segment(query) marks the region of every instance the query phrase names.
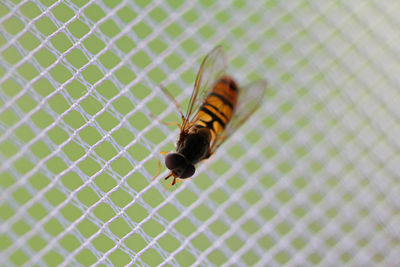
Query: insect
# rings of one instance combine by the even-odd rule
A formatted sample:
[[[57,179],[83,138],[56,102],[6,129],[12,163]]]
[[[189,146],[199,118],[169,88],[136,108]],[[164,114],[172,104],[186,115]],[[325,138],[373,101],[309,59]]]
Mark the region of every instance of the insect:
[[[160,154],[168,154],[165,158],[165,165],[170,171],[169,175],[164,179],[166,180],[172,176],[173,180],[169,185],[173,185],[178,181],[189,178],[195,174],[195,165],[213,155],[216,150],[236,129],[244,123],[255,110],[259,107],[262,102],[267,85],[266,81],[262,80],[255,82],[243,87],[239,87],[233,79],[224,73],[227,67],[224,52],[222,46],[217,46],[204,58],[197,75],[187,111],[185,116],[180,110],[179,105],[168,92],[163,89],[172,100],[180,111],[182,119],[182,125],[178,124],[180,132],[175,152],[160,152]],[[159,158],[158,164],[159,169],[153,180],[158,174],[161,167]]]

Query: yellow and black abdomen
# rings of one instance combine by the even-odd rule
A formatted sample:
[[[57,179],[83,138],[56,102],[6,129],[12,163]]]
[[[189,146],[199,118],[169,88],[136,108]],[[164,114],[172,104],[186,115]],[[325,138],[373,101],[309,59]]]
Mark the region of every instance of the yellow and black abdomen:
[[[232,117],[238,99],[239,89],[233,79],[227,76],[222,76],[216,83],[211,91],[205,99],[194,119],[195,125],[196,126],[201,128],[205,127],[211,130],[212,137],[214,137],[222,132],[229,121]]]

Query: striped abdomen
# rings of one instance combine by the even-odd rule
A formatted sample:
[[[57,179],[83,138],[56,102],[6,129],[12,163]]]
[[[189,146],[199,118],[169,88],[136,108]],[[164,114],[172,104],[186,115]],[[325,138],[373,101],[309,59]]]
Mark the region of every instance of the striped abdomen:
[[[206,98],[204,102],[200,108],[194,119],[195,125],[200,128],[206,127],[211,130],[212,138],[221,133],[231,118],[234,112],[235,107],[237,103],[239,89],[234,81],[230,77],[226,76],[222,76],[216,83],[211,91]]]

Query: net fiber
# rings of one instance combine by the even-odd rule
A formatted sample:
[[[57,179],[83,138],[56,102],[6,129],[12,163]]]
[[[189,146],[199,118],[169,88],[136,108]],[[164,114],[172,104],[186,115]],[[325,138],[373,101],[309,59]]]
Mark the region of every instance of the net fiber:
[[[38,0],[34,1],[2,0],[0,6],[0,54],[0,264],[6,266],[120,266],[124,265],[151,266],[400,266],[400,122],[400,30],[400,1],[210,1],[136,1]],[[157,154],[163,150],[173,150],[179,129],[162,125],[158,120],[179,122],[180,118],[173,104],[159,89],[160,83],[168,88],[185,110],[201,59],[217,44],[224,45],[229,61],[229,71],[241,85],[262,78],[269,82],[266,99],[260,109],[206,162],[200,165],[194,178],[168,190],[163,189],[167,182],[160,179],[151,180],[157,169]],[[164,167],[160,177],[168,174]]]

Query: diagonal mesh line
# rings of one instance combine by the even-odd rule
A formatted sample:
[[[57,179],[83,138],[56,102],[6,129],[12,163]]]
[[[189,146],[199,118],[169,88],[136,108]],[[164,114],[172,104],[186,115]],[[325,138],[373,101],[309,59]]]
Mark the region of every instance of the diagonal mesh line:
[[[11,47],[17,42],[19,38],[29,31],[29,30],[32,26],[36,22],[47,15],[53,9],[59,5],[63,1],[58,1],[54,3],[49,7],[47,8],[40,15],[33,19],[29,21],[25,28],[16,35],[4,45],[5,46],[0,47],[0,53],[2,53],[6,50]],[[23,1],[16,5],[14,6],[13,11],[8,14],[2,18],[0,20],[0,24],[2,24],[13,16],[15,16],[15,13],[25,4],[29,2],[30,1]]]
[[[25,4],[29,2],[28,0],[23,0],[25,1],[22,1],[16,5],[13,6],[13,8],[11,8],[8,6],[10,12],[2,17],[0,19],[0,24],[2,24],[7,20],[11,18],[16,12],[19,9]],[[6,6],[7,3],[1,3],[4,4]]]

